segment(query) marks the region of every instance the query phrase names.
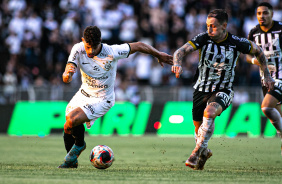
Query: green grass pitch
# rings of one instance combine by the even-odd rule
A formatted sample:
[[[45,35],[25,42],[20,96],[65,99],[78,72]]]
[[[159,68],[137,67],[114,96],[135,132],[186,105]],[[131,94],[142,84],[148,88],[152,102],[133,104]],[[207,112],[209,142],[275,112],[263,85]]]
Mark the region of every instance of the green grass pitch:
[[[213,155],[207,162],[204,170],[200,171],[196,171],[185,166],[184,162],[190,154],[195,144],[193,138],[160,137],[154,136],[130,137],[122,137],[116,136],[106,137],[86,136],[87,147],[78,159],[79,165],[77,169],[58,169],[57,166],[62,163],[66,153],[64,149],[63,139],[61,135],[53,135],[41,138],[37,137],[11,137],[4,135],[0,135],[0,184],[6,184],[18,183],[23,184],[43,184],[58,183],[62,184],[79,183],[85,184],[96,183],[126,184],[173,183],[206,183],[210,184],[219,183],[276,183],[274,184],[282,183],[282,157],[280,153],[280,142],[279,138],[253,138],[239,137],[231,139],[229,138],[212,138],[209,143],[209,148],[213,150]],[[100,170],[96,169],[90,164],[89,159],[90,149],[99,144],[104,144],[109,146],[114,150],[115,160],[111,167],[105,170]]]

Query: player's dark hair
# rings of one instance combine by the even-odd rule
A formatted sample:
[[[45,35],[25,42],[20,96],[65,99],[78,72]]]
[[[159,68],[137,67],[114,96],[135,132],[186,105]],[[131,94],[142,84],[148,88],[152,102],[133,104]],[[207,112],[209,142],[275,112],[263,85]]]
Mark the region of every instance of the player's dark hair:
[[[210,11],[208,15],[208,18],[212,18],[211,17],[215,18],[220,22],[218,23],[222,24],[226,22],[227,24],[228,20],[228,15],[226,11],[227,10],[221,9],[215,9],[211,11]]]
[[[269,10],[273,11],[273,8],[271,4],[267,2],[263,2],[259,3],[257,7],[263,6],[268,7]]]
[[[96,46],[101,43],[101,33],[100,29],[96,26],[87,26],[84,31],[83,36],[86,42],[92,46]]]

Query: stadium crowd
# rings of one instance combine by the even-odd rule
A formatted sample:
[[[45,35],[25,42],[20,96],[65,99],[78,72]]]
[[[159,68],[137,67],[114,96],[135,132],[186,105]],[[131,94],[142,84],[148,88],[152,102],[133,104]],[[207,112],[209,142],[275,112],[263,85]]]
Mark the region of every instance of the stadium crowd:
[[[3,91],[3,95],[0,99],[0,103],[14,102],[13,95],[19,87],[23,90],[28,90],[30,86],[41,89],[48,88],[53,89],[49,100],[60,100],[63,94],[62,92],[64,85],[61,78],[71,48],[74,44],[81,41],[82,31],[87,25],[96,25],[101,29],[103,42],[109,44],[118,44],[126,42],[142,41],[152,45],[159,50],[171,54],[178,48],[193,37],[197,33],[206,31],[206,18],[209,11],[216,8],[223,8],[227,10],[229,15],[228,31],[236,35],[247,37],[249,30],[257,24],[255,9],[260,0],[55,0],[2,0],[0,8],[0,55],[1,59],[0,66],[0,85]],[[145,85],[158,86],[190,86],[197,66],[198,58],[198,51],[187,56],[183,65],[185,73],[183,73],[180,80],[176,80],[174,76],[170,71],[170,66],[161,67],[153,61],[151,56],[138,53],[133,55],[126,59],[119,61],[116,85],[117,100],[129,100],[138,102],[138,96],[133,95],[138,93],[138,87]],[[260,81],[258,67],[248,64],[242,56],[237,64],[235,85],[250,86],[260,86]],[[274,8],[274,20],[282,21],[282,1],[276,0],[269,0]],[[79,76],[75,75],[74,80],[70,85],[74,87],[79,87]]]

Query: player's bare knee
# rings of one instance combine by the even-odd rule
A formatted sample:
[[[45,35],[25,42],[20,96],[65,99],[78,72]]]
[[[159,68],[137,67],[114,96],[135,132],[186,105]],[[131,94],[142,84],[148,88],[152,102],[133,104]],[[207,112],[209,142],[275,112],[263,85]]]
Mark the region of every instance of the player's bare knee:
[[[271,114],[274,109],[275,108],[267,107],[262,107],[261,109],[266,116],[268,117],[270,114],[271,116]]]
[[[75,121],[75,118],[69,115],[67,115],[66,118],[66,122],[65,123],[68,127],[72,128]]]
[[[209,118],[210,118],[214,119],[216,116],[216,112],[215,114],[216,109],[212,107],[207,107],[204,111],[204,117]]]

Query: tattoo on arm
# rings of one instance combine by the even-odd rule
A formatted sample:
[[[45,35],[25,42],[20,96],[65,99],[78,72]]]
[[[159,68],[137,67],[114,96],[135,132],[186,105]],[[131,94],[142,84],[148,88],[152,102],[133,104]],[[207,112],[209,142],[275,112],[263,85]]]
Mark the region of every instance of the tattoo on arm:
[[[174,65],[180,65],[182,64],[182,60],[184,56],[193,51],[194,51],[194,48],[188,43],[185,44],[174,53],[173,58]]]
[[[269,71],[267,67],[267,60],[263,52],[262,48],[261,48],[252,42],[251,42],[253,47],[253,51],[259,63],[260,68],[261,68],[264,73],[265,77],[266,76],[270,75]]]
[[[212,106],[216,108],[216,109],[219,108],[220,105],[219,104],[215,102],[212,102],[208,105],[211,106]]]

